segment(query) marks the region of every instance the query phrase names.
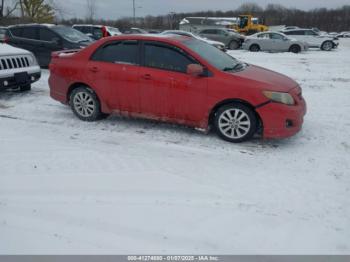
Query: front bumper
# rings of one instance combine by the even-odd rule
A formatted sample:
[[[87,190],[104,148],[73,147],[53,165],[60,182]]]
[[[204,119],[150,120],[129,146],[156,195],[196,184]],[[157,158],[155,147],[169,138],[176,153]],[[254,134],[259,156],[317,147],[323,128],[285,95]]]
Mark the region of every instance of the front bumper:
[[[19,83],[19,79],[15,76],[17,75],[8,76],[4,77],[0,77],[0,90],[4,90],[12,88],[16,88],[20,86],[24,86],[35,82],[39,80],[41,76],[41,71],[34,73],[27,73],[27,74]]]
[[[261,118],[263,126],[263,138],[284,138],[289,137],[294,135],[300,131],[302,127],[304,116],[306,113],[306,102],[299,93],[298,95],[298,99],[296,99],[296,105],[290,106],[278,103],[272,102],[268,103],[262,107],[255,109]],[[292,96],[295,98],[295,95]]]

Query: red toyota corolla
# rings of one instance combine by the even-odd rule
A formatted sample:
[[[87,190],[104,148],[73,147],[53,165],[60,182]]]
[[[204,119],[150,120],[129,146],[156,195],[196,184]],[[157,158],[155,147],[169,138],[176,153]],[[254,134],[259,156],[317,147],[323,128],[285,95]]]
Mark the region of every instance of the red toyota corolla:
[[[212,125],[220,137],[231,142],[240,142],[250,139],[258,130],[267,138],[279,138],[288,137],[298,132],[301,128],[306,110],[306,105],[301,93],[301,89],[295,81],[281,74],[259,67],[240,62],[216,48],[199,40],[182,36],[127,35],[105,38],[80,51],[67,51],[57,52],[52,55],[49,83],[51,97],[70,106],[77,117],[85,121],[94,121],[113,113],[123,114],[135,117],[140,117],[181,124],[208,130]]]

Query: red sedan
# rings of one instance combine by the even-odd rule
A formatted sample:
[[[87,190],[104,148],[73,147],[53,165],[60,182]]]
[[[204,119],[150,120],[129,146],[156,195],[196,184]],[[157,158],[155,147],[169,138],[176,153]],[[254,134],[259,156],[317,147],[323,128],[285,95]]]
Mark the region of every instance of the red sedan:
[[[127,35],[105,38],[79,51],[67,51],[57,52],[52,55],[49,83],[51,97],[70,106],[77,117],[85,121],[95,121],[112,113],[116,113],[187,125],[208,130],[212,125],[220,137],[231,142],[240,142],[250,139],[258,130],[267,138],[280,138],[292,136],[300,130],[306,110],[306,105],[301,93],[301,89],[295,81],[281,74],[259,67],[241,62],[214,47],[196,39],[180,36]]]

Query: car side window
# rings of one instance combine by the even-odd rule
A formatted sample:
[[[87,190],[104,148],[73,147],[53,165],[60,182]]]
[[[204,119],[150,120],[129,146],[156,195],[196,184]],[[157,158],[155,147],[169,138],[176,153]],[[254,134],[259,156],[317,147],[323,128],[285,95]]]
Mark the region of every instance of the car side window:
[[[53,40],[54,39],[59,37],[56,34],[49,30],[45,28],[40,28],[39,31],[39,39],[43,41],[52,42]]]
[[[269,39],[269,35],[265,33],[266,34],[260,34],[259,33],[258,38],[266,39]]]
[[[271,33],[270,36],[271,39],[278,40],[282,40],[283,38],[283,36],[279,34],[273,33]]]
[[[37,34],[37,28],[35,27],[24,27],[26,28],[22,28],[22,33],[21,37],[24,38],[37,40],[38,39]]]
[[[187,71],[187,66],[190,64],[197,63],[196,61],[185,53],[181,49],[163,44],[153,43],[145,43],[144,52],[144,62],[146,67],[150,67],[160,69],[177,72],[186,73]]]
[[[200,33],[205,34],[216,34],[216,30],[212,29],[206,29],[208,30],[204,30]]]
[[[100,48],[96,51],[92,57],[92,60],[97,61],[113,63],[121,63],[137,65],[139,64],[139,48],[138,41],[129,40],[129,41],[114,42],[106,45]]]
[[[308,30],[306,32],[305,30],[305,35],[308,35],[313,36],[317,35],[314,31]]]
[[[92,34],[98,39],[102,38],[103,36],[102,29],[97,27],[94,27],[93,30]]]

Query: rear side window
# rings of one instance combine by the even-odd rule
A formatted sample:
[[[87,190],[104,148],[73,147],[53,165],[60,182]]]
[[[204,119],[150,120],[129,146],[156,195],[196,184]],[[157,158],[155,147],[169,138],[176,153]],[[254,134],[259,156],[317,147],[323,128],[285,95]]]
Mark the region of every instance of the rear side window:
[[[33,39],[38,39],[37,34],[37,28],[33,27],[24,27],[26,28],[22,28],[22,36],[21,36],[22,38]]]
[[[188,64],[198,63],[196,61],[188,56],[181,50],[174,47],[169,46],[161,44],[153,43],[145,43],[145,55],[144,60],[145,66],[155,68],[171,71],[186,73]]]
[[[56,34],[49,30],[45,28],[40,28],[39,31],[39,38],[40,40],[49,42],[53,41],[54,38],[58,38],[58,36]]]
[[[121,63],[132,64],[136,65],[139,64],[139,48],[138,41],[124,41],[122,42],[115,42],[104,46],[96,51],[91,60],[98,61],[114,63]]]

